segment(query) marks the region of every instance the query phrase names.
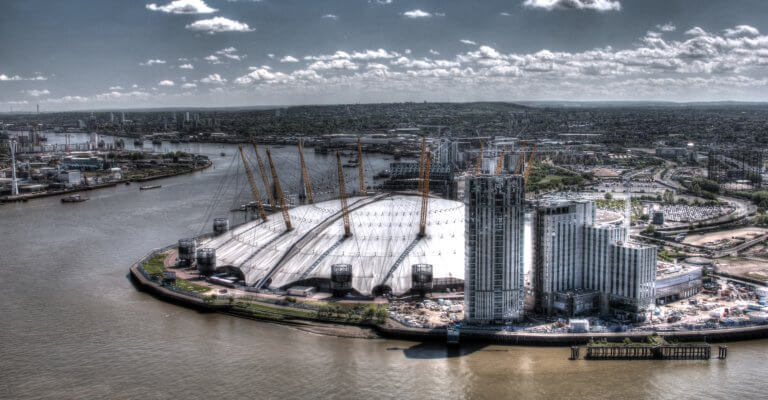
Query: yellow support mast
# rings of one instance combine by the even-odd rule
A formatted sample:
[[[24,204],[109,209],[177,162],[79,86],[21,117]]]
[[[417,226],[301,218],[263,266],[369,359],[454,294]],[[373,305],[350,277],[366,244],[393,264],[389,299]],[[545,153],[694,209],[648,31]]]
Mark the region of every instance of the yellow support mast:
[[[479,175],[482,174],[482,167],[484,150],[484,146],[481,142],[480,150],[478,156],[476,160],[475,173],[475,175]]]
[[[422,188],[424,177],[425,156],[426,152],[426,137],[422,137],[422,141],[420,149],[419,164],[419,172],[418,189],[418,193],[422,193]]]
[[[273,210],[275,209],[277,205],[270,187],[263,160],[260,155],[258,150],[258,146],[255,140],[252,140],[253,149],[256,154],[257,162],[259,169],[261,177],[267,196],[269,203]]]
[[[307,169],[303,152],[303,142],[300,138],[298,145],[298,149],[300,158],[300,162],[304,184],[306,199],[308,204],[313,204],[313,195],[311,183],[309,176],[308,169]]]
[[[279,178],[276,171],[271,154],[270,150],[268,148],[266,152],[272,175],[274,186],[275,184],[275,189],[279,198],[281,211],[285,222],[286,231],[290,231],[293,229],[289,212],[286,203],[284,193],[282,190]]]
[[[262,202],[260,194],[254,177],[246,158],[241,144],[238,148],[249,183],[251,187],[252,194],[257,206],[260,218],[266,222],[267,220],[267,216],[264,208]]]
[[[497,157],[497,162],[495,170],[495,175],[501,175],[503,168],[505,157],[505,148],[502,148]]]
[[[362,195],[366,195],[365,170],[364,171],[362,146],[360,137],[359,136],[357,142],[358,160],[357,158],[358,165],[359,193]]]
[[[514,174],[518,175],[521,174],[526,154],[526,147],[523,147],[518,154],[514,171]]]
[[[340,153],[337,150],[336,154],[337,162],[337,168],[339,185],[340,203],[341,201],[342,214],[344,226],[344,237],[348,237],[351,236],[350,220],[347,200],[346,193],[345,181],[344,176]]]
[[[524,184],[527,184],[528,179],[531,171],[534,160],[535,153],[536,153],[537,146],[538,145],[534,144],[525,170],[524,177]]]
[[[425,166],[424,181],[422,185],[421,184],[422,190],[421,197],[422,195],[421,209],[420,220],[419,233],[419,237],[424,237],[426,234],[426,228],[428,208],[429,191],[430,179],[431,157],[431,153],[427,153],[426,157]]]

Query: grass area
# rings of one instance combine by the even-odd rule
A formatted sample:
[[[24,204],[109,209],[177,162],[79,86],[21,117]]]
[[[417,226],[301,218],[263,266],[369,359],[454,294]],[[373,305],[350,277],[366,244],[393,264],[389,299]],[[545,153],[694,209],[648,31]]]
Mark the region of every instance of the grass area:
[[[248,313],[255,317],[279,321],[293,318],[315,320],[328,322],[347,323],[384,323],[388,317],[388,311],[386,306],[380,305],[348,304],[318,303],[318,308],[312,310],[289,307],[279,307],[259,302],[245,301],[238,301],[233,305],[238,309]]]
[[[166,271],[164,264],[165,255],[159,254],[155,255],[149,260],[143,264],[144,270],[151,276],[162,275],[162,273]]]
[[[193,292],[202,294],[211,290],[211,288],[193,283],[187,280],[181,279],[176,279],[173,285],[178,289],[184,291]]]
[[[585,179],[582,175],[563,168],[541,163],[534,163],[526,188],[529,191],[535,192],[556,190],[568,186],[581,184]]]

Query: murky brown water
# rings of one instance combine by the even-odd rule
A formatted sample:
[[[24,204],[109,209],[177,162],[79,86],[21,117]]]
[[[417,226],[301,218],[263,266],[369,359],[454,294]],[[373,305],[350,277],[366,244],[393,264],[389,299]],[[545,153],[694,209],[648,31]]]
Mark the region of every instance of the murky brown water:
[[[243,182],[224,193],[214,211],[207,212],[214,191],[225,178],[233,148],[214,145],[194,146],[213,157],[217,169],[161,181],[163,189],[140,192],[136,184],[90,192],[91,201],[79,204],[60,204],[58,197],[0,207],[0,399],[202,399],[223,398],[278,399],[451,399],[566,398],[633,399],[768,398],[768,341],[731,343],[728,361],[652,362],[607,362],[567,361],[568,348],[464,347],[455,354],[440,346],[398,341],[341,339],[310,334],[286,327],[215,314],[205,314],[163,302],[136,290],[126,277],[128,266],[147,251],[208,228],[207,216],[219,215],[239,201],[231,198],[249,194]],[[276,149],[287,176],[295,175],[293,148]],[[317,175],[323,171],[324,160],[318,158]]]

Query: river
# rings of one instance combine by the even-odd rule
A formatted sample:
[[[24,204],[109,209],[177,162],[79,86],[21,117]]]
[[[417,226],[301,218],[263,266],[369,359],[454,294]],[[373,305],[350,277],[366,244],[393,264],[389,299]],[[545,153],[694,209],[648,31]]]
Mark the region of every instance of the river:
[[[402,399],[611,398],[697,399],[706,398],[765,398],[768,388],[764,375],[768,361],[768,341],[731,343],[727,361],[568,361],[568,348],[476,346],[450,352],[442,346],[391,340],[344,339],[310,334],[288,327],[216,314],[202,313],[161,301],[136,289],[127,278],[128,266],[148,251],[210,228],[210,221],[248,198],[248,190],[234,158],[236,147],[230,145],[165,143],[159,150],[187,150],[209,155],[215,167],[201,172],[156,181],[163,189],[139,192],[137,185],[120,186],[89,192],[90,202],[63,205],[56,197],[0,206],[0,353],[0,399],[224,399],[228,398],[273,399]],[[295,147],[274,148],[278,169],[291,188],[298,188]],[[312,176],[336,177],[331,156],[318,156],[306,149]],[[370,156],[369,169],[383,168],[391,159]]]

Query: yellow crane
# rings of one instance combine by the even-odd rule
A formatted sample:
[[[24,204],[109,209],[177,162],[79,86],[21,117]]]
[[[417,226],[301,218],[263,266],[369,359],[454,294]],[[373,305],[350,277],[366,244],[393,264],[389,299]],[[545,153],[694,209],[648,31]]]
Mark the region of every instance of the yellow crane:
[[[350,220],[347,200],[346,193],[345,181],[344,176],[340,153],[337,150],[336,154],[337,162],[337,168],[339,185],[340,199],[342,211],[342,215],[344,226],[344,237],[348,237],[351,236]]]
[[[285,222],[286,231],[290,231],[293,229],[289,212],[286,203],[284,193],[282,190],[280,182],[273,161],[270,150],[268,148],[266,152],[271,171],[275,189],[279,198],[281,211]]]
[[[527,147],[522,147],[519,152],[517,158],[515,167],[514,172],[515,175],[518,175],[522,173],[522,169],[524,162],[526,154]]]
[[[258,150],[258,146],[255,140],[252,140],[252,144],[255,152],[260,173],[263,185],[266,192],[269,203],[273,210],[275,209],[277,205],[275,200],[271,188],[270,190],[269,180],[266,173],[264,164]]]
[[[366,195],[365,173],[364,169],[363,160],[363,156],[361,140],[358,136],[357,144],[358,158],[357,160],[358,164],[359,186],[359,191],[361,195]]]
[[[527,163],[524,175],[524,184],[527,184],[528,179],[533,165],[535,153],[536,153],[537,146],[535,143],[532,148],[531,153],[529,157],[528,163]]]
[[[264,221],[267,221],[267,216],[261,200],[260,192],[259,191],[254,177],[243,151],[242,145],[239,145],[238,148],[249,183],[251,187],[252,194],[257,205],[258,210],[260,218]]]
[[[426,138],[427,137],[423,136],[420,148],[419,163],[419,173],[418,188],[418,192],[421,193],[422,191],[422,187],[424,179],[425,153],[426,155]]]
[[[505,148],[502,148],[497,157],[497,162],[495,170],[495,175],[501,175],[503,169],[505,158]]]
[[[312,204],[313,202],[313,195],[312,188],[307,167],[306,166],[305,160],[303,152],[303,141],[299,139],[298,148],[300,158],[300,162],[304,184],[304,186],[307,203]]]
[[[422,185],[421,184],[422,190],[421,209],[419,231],[419,237],[424,237],[426,233],[426,228],[428,208],[429,191],[430,179],[431,157],[431,153],[426,154],[424,181]]]
[[[483,166],[482,167],[483,160],[484,146],[481,142],[480,150],[478,156],[476,160],[475,173],[475,175],[479,175],[482,174],[482,170]]]

